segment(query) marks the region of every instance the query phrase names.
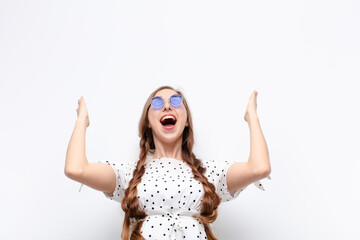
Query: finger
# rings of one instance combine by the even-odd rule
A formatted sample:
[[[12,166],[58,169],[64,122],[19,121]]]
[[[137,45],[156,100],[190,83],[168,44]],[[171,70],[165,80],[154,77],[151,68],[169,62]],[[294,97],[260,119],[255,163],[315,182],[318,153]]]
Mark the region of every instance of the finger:
[[[252,93],[251,97],[249,98],[254,98],[252,99],[256,100],[257,94],[258,93],[254,90]]]
[[[255,98],[256,94],[256,91],[254,89],[250,97],[251,99],[254,95]]]

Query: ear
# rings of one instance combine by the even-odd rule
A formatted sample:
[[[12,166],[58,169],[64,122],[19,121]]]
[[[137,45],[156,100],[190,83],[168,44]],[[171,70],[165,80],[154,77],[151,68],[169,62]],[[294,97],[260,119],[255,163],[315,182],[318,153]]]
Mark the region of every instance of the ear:
[[[188,128],[189,125],[187,121],[185,124],[185,126],[187,126]]]

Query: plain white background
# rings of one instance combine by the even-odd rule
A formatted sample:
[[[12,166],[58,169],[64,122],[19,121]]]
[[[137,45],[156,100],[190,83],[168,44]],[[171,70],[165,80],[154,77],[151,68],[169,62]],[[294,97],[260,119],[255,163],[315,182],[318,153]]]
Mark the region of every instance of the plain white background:
[[[258,90],[258,115],[269,150],[272,169],[272,180],[262,179],[266,191],[262,191],[251,185],[234,200],[220,205],[219,216],[212,226],[219,239],[273,240],[302,239],[359,239],[359,155],[360,116],[359,112],[360,48],[360,1],[262,1],[67,1],[9,1],[0,0],[0,159],[0,239],[109,240],[120,240],[123,213],[119,204],[106,198],[103,193],[85,186],[79,191],[80,184],[66,177],[64,171],[66,152],[76,118],[77,100],[83,95],[89,111],[90,125],[86,134],[86,152],[89,163],[100,160],[129,161],[137,158],[139,139],[137,126],[145,100],[153,90],[162,85],[170,85],[183,91],[192,111],[195,130],[195,154],[202,159],[208,159],[247,161],[249,154],[249,128],[243,117],[252,91]]]

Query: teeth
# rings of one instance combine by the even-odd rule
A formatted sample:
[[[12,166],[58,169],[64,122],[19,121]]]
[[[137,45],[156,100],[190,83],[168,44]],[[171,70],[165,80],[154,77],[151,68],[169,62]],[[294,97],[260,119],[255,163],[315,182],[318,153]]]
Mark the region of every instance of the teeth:
[[[166,119],[171,119],[169,118],[176,120],[173,116],[168,116],[170,115],[164,117],[160,120],[162,121]]]

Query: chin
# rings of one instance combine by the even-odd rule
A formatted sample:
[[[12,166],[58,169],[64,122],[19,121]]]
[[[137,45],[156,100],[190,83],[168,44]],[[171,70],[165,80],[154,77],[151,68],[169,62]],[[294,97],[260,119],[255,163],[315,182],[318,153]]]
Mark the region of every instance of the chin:
[[[182,137],[182,133],[180,133],[176,128],[175,131],[167,131],[163,129],[161,129],[160,135],[162,139],[166,140],[167,141],[172,142],[177,140]]]

